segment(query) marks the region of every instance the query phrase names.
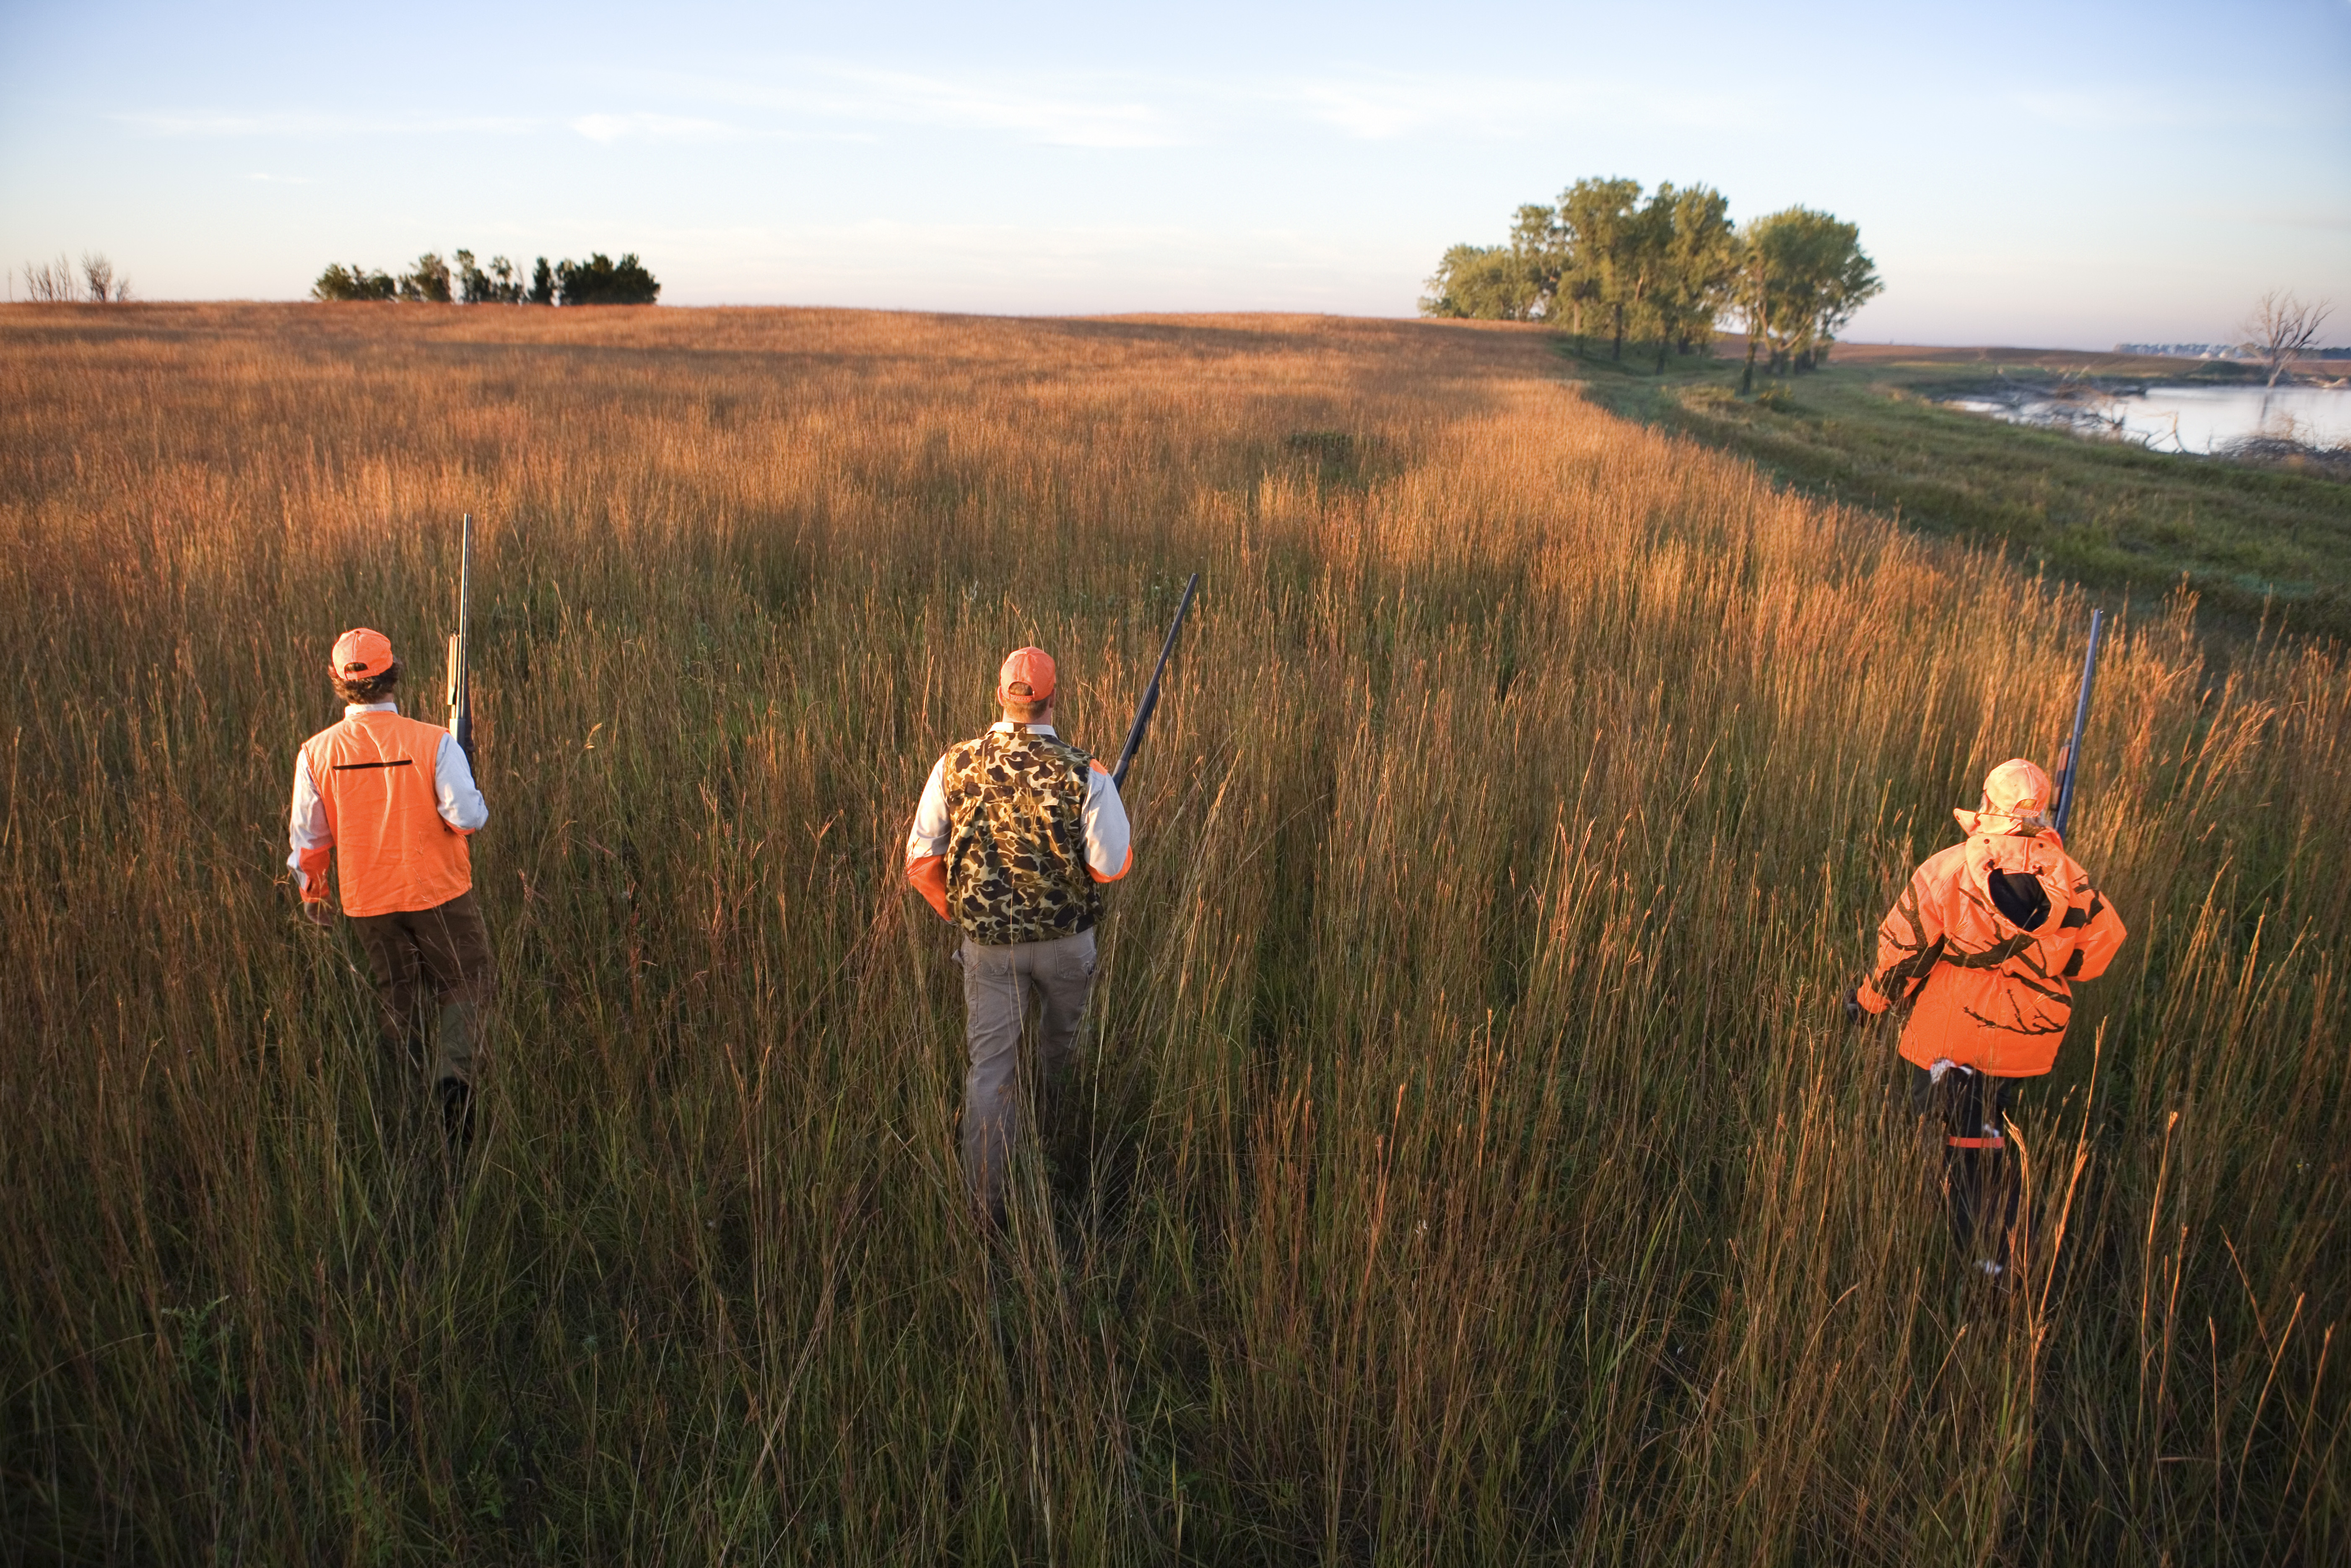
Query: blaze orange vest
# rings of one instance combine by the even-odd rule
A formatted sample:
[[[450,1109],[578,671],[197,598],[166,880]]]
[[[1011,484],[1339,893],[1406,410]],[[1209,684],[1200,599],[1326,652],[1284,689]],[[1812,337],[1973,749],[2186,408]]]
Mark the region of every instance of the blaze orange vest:
[[[303,748],[329,826],[343,913],[361,916],[428,909],[448,902],[471,889],[467,834],[448,825],[438,812],[435,780],[438,750],[445,729],[391,712],[361,712],[314,736]],[[322,887],[325,865],[303,868],[313,887]]]

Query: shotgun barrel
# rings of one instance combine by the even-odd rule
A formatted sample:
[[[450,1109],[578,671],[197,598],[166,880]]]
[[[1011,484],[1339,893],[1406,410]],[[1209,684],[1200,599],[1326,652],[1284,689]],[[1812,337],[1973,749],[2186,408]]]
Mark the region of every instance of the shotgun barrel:
[[[1152,676],[1143,695],[1118,761],[1112,772],[1113,785],[1123,789],[1124,779],[1140,747],[1158,701],[1164,673],[1192,601],[1199,579],[1198,571],[1191,575],[1165,639]]]
[[[2094,609],[2070,739],[2061,761],[2058,794],[2052,822],[2061,839],[2066,831],[2077,795],[2081,751],[2092,701],[2104,612]]]
[[[446,700],[449,713],[449,727],[470,763],[472,759],[470,701],[468,685],[468,640],[470,597],[470,538],[471,520],[469,513],[464,515],[461,536],[460,593],[456,631],[450,636],[448,644]]]

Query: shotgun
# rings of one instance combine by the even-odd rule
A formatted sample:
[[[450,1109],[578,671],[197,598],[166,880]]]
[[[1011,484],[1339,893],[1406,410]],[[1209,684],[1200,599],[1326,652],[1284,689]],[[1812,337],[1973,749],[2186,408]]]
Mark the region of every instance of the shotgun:
[[[2061,758],[2058,794],[2052,823],[2061,839],[2065,833],[2076,796],[2080,755],[2092,700],[2104,612],[2094,610],[2070,740]]]
[[[1164,673],[1198,584],[1199,575],[1196,570],[1189,579],[1152,676],[1143,695],[1117,763],[1112,772],[1113,785],[1123,789],[1123,780],[1141,744],[1158,701]]]
[[[448,638],[446,698],[449,714],[449,728],[471,764],[473,758],[467,658],[470,588],[470,514],[465,514],[462,524],[460,591],[456,631]]]

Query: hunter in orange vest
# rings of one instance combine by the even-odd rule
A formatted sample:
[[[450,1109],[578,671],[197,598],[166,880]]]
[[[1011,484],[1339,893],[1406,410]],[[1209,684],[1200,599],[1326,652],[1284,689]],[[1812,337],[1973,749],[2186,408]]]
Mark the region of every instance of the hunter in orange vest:
[[[1852,1021],[1906,1004],[1910,1009],[1899,1043],[1913,1108],[1943,1130],[1947,1188],[1960,1244],[1976,1247],[1979,1267],[1996,1278],[2006,1268],[2005,1237],[2016,1197],[2008,1183],[2003,1114],[2019,1081],[2049,1073],[2070,1019],[2072,985],[2102,975],[2127,935],[2116,913],[2051,828],[2052,781],[2040,767],[2021,758],[1999,765],[1986,779],[1980,810],[1953,811],[1967,838],[1925,861],[1880,925],[1876,966],[1844,999]]]
[[[487,814],[465,753],[446,728],[402,716],[391,697],[403,669],[382,633],[360,627],[341,635],[330,661],[333,688],[346,705],[342,720],[308,740],[298,758],[291,808],[289,863],[309,919],[322,927],[332,922],[329,867],[374,973],[386,1040],[427,1063],[453,1140],[468,1136],[475,1052],[494,978],[486,925],[472,891],[468,837],[486,823]]]

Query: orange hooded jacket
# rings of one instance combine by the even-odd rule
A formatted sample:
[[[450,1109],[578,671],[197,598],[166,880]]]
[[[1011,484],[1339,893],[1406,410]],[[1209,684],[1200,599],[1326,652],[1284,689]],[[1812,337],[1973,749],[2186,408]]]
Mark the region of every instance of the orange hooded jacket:
[[[1859,1004],[1875,1015],[1914,997],[1916,1005],[1900,1040],[1900,1055],[1922,1068],[1942,1060],[2002,1078],[2049,1073],[2071,1016],[2071,983],[2101,976],[2127,935],[2122,922],[2052,831],[2029,833],[1979,832],[1924,862],[1880,926],[1877,965],[1857,989]]]

